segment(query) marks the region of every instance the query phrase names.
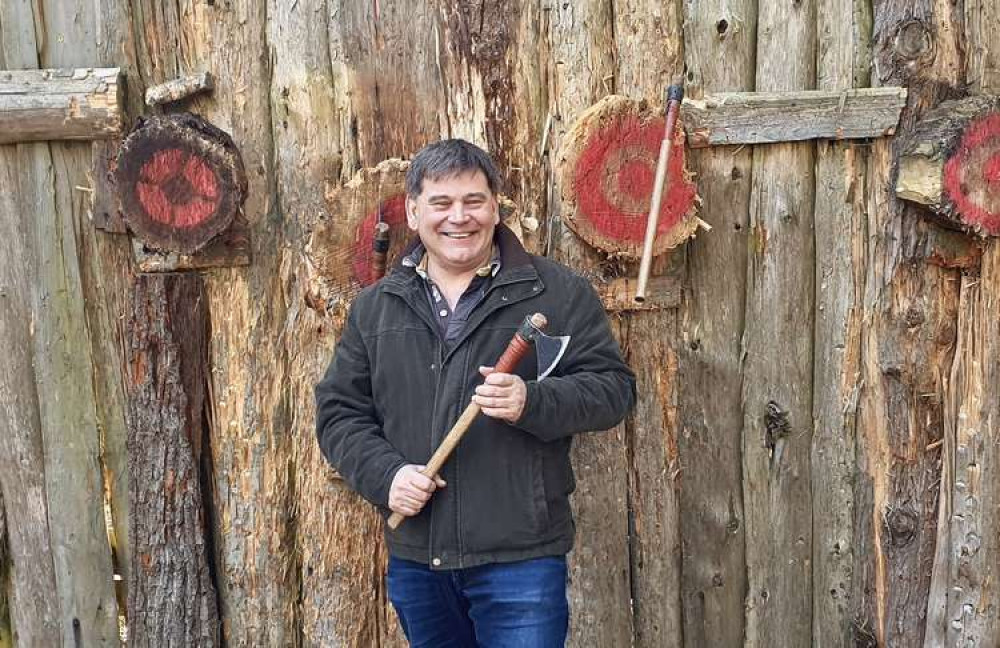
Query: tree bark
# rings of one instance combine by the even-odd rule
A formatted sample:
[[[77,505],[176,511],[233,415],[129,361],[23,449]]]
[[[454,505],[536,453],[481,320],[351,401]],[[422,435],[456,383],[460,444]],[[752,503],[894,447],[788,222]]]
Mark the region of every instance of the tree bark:
[[[129,534],[133,551],[128,603],[130,645],[141,647],[170,646],[219,646],[220,629],[217,593],[212,579],[210,544],[205,522],[204,504],[211,501],[207,482],[210,472],[206,406],[209,366],[207,360],[209,320],[202,278],[194,274],[140,275],[135,284],[127,328],[129,488],[131,497]]]
[[[926,610],[912,602],[927,599],[936,547],[938,480],[941,475],[941,446],[945,384],[954,351],[958,285],[956,272],[927,263],[922,244],[938,227],[894,198],[890,183],[899,140],[878,140],[872,147],[867,179],[869,259],[864,301],[867,322],[862,334],[862,392],[857,422],[860,471],[856,483],[853,597],[856,638],[904,648],[924,643]],[[893,0],[874,4],[873,53],[878,73],[872,85],[906,85],[910,92],[898,132],[910,130],[925,110],[941,101],[959,84],[962,66],[959,23],[954,8],[934,1],[898,2]]]

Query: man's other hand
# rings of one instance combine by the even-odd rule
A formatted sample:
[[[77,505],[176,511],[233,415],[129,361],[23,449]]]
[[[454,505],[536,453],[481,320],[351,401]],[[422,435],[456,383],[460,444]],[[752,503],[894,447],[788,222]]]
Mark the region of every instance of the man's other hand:
[[[479,405],[483,413],[491,417],[514,423],[520,418],[525,406],[527,392],[525,382],[517,375],[496,372],[493,367],[480,367],[479,371],[485,378],[485,383],[477,387],[472,400]]]
[[[426,466],[412,464],[402,465],[393,478],[389,493],[389,507],[392,511],[408,517],[417,515],[422,509],[436,489],[446,487],[446,482],[437,475],[432,479],[420,473]]]

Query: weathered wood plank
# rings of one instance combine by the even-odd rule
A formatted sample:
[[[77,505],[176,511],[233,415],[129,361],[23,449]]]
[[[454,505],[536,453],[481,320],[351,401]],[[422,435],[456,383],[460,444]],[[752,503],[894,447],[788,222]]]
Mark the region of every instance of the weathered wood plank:
[[[685,98],[681,108],[689,145],[695,148],[729,144],[756,144],[819,139],[856,139],[886,136],[894,134],[907,94],[906,87],[800,90],[781,92],[721,93],[709,94],[699,99]],[[852,21],[840,21],[850,26]]]
[[[935,559],[941,450],[945,385],[954,349],[958,284],[956,271],[924,262],[923,242],[936,226],[893,197],[890,178],[900,143],[894,140],[878,140],[872,144],[867,177],[868,263],[864,303],[867,320],[862,331],[862,391],[857,422],[859,469],[856,487],[853,597],[855,639],[906,648],[924,645],[931,566]],[[873,49],[875,62],[872,85],[906,85],[910,90],[899,131],[910,130],[927,108],[938,103],[959,85],[963,68],[959,18],[955,7],[931,0],[881,2],[874,5]]]
[[[746,646],[795,647],[809,645],[812,639],[812,518],[810,452],[813,433],[812,408],[812,337],[814,325],[814,143],[761,146],[754,151],[750,208],[750,250],[748,260],[743,372],[743,460],[748,578]],[[764,0],[759,4],[756,89],[769,92],[813,88],[815,83],[816,3],[812,0],[792,3]]]
[[[688,273],[683,296],[679,351],[680,428],[678,442],[681,464],[682,599],[685,646],[737,648],[743,645],[746,589],[745,532],[742,486],[741,338],[744,326],[747,244],[752,149],[720,148],[691,152],[692,170],[696,173],[702,202],[699,215],[714,227],[709,234],[697,237],[688,244]],[[738,1],[685,2],[685,33],[686,87],[688,95],[697,98],[706,92],[752,90],[755,76],[754,57],[757,15],[756,4],[748,0]]]
[[[56,588],[56,577],[48,521],[40,408],[33,369],[32,316],[32,286],[36,261],[33,243],[31,215],[20,205],[19,156],[14,147],[4,147],[0,152],[0,216],[9,228],[0,241],[0,343],[5,352],[4,362],[0,362],[0,484],[7,527],[6,558],[9,574],[1,584],[9,598],[10,618],[22,645],[57,646],[61,640],[60,600]]]
[[[34,141],[59,140],[87,140],[111,138],[120,134],[123,120],[122,111],[121,75],[119,68],[77,68],[72,69],[18,70],[0,71],[0,144]]]
[[[570,580],[569,597],[572,616],[568,646],[606,646],[629,645],[633,637],[629,579],[629,558],[622,541],[628,537],[628,498],[626,449],[623,425],[609,432],[582,436],[574,440],[573,463],[577,479],[577,490],[572,499],[577,525],[576,547],[570,557]],[[550,109],[560,118],[553,121],[551,139],[552,150],[558,149],[567,128],[580,113],[603,96],[614,92],[614,38],[610,3],[588,0],[584,2],[554,3],[545,12],[551,56],[548,74]],[[549,206],[546,225],[550,256],[584,273],[599,266],[602,256],[575,237],[561,221],[560,203],[557,197]]]
[[[712,231],[688,244],[688,272],[683,297],[679,346],[680,432],[678,438],[681,466],[682,599],[685,646],[737,648],[743,646],[746,590],[745,527],[742,487],[741,339],[744,323],[750,184],[752,149],[735,147],[699,150],[690,156],[702,200],[699,216],[714,226]],[[698,98],[706,92],[752,90],[755,76],[756,4],[748,0],[738,1],[685,2],[685,48],[687,96]]]
[[[111,555],[104,515],[104,476],[100,462],[101,432],[94,381],[95,368],[84,298],[80,239],[86,223],[85,194],[75,187],[86,186],[91,159],[89,143],[57,142],[19,146],[22,209],[32,217],[35,264],[33,268],[35,286],[32,308],[34,322],[35,383],[38,390],[45,459],[45,486],[57,591],[60,599],[61,642],[114,647],[120,642]],[[35,3],[18,18],[34,26],[24,46],[32,51],[19,67],[78,68],[92,63],[94,46],[87,36],[93,30],[87,19],[73,20],[90,14],[91,6],[47,10],[43,3]],[[37,34],[61,34],[60,39],[35,39]],[[58,393],[56,400],[40,396]]]
[[[217,596],[210,567],[210,545],[203,506],[211,500],[202,481],[210,477],[207,460],[210,453],[206,409],[208,370],[207,356],[209,317],[202,278],[196,274],[140,275],[136,281],[127,323],[128,421],[128,445],[130,498],[129,531],[133,549],[131,578],[128,591],[129,645],[142,647],[171,646],[219,646],[220,624]]]
[[[851,644],[852,635],[853,526],[855,517],[854,488],[856,468],[855,421],[860,384],[862,307],[866,262],[866,228],[865,197],[866,149],[851,143],[819,142],[816,161],[815,238],[816,243],[813,417],[815,425],[811,456],[813,523],[813,617],[812,646],[833,648]],[[867,0],[820,0],[818,5],[817,86],[833,92],[869,84],[871,13]]]

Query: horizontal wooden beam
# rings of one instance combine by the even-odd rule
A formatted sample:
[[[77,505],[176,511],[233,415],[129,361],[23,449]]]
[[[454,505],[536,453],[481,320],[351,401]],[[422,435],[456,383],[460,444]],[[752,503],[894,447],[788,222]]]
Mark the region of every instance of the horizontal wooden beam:
[[[121,74],[119,68],[83,68],[79,69],[57,69],[0,71],[0,144],[34,141],[57,140],[90,140],[110,138],[121,133],[123,120],[122,111]]]
[[[682,105],[682,117],[689,147],[697,148],[718,145],[756,144],[819,139],[851,139],[879,137],[894,134],[908,91],[900,86],[839,91],[805,91],[770,93],[743,92],[710,94],[700,99],[685,99]]]

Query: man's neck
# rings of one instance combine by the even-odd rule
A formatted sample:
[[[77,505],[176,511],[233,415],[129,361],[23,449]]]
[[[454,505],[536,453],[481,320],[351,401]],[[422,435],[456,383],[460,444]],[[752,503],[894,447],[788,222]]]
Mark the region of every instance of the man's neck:
[[[435,264],[433,259],[428,258],[427,269],[428,275],[448,302],[450,308],[454,309],[459,299],[468,287],[473,279],[477,274],[477,270],[489,261],[485,260],[470,270],[457,272],[445,269]]]

